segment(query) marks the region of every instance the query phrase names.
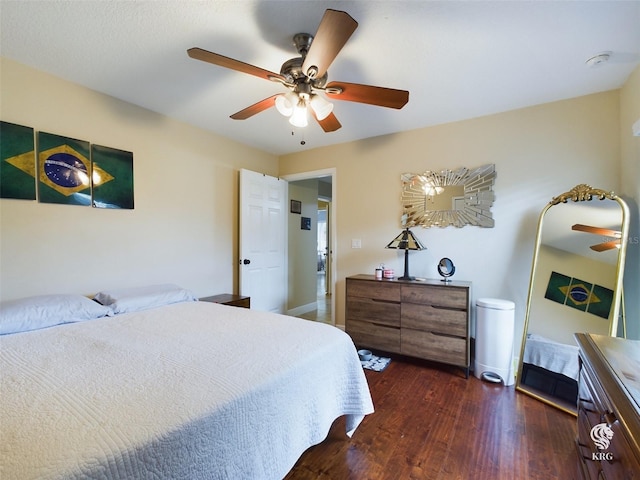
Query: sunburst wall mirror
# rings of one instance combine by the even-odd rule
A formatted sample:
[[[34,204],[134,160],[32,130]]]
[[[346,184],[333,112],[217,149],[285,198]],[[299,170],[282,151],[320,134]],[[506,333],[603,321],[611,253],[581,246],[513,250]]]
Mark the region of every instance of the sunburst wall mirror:
[[[405,173],[401,175],[402,187],[402,225],[406,227],[421,226],[426,228],[433,227],[445,227],[449,226],[462,227],[468,225],[490,228],[494,227],[494,221],[491,210],[495,197],[493,187],[496,174],[494,164],[488,164],[475,169],[461,168],[456,170],[428,171],[421,174]]]

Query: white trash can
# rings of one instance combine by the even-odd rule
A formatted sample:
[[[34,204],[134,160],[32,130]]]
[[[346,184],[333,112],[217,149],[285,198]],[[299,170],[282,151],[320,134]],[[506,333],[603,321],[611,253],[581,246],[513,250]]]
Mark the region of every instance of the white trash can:
[[[477,312],[476,323],[474,376],[480,379],[509,386],[514,384],[513,354],[514,332],[514,314],[515,304],[511,301],[492,298],[481,298],[476,301]]]

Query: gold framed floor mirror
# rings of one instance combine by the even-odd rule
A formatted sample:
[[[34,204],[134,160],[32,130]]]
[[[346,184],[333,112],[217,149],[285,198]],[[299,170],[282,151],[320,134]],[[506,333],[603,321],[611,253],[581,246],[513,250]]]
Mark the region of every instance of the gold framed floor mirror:
[[[585,184],[579,184],[574,188],[555,197],[543,208],[538,221],[516,383],[517,390],[574,415],[577,403],[578,348],[574,338],[575,333],[593,333],[611,336],[626,336],[626,326],[622,307],[623,289],[623,275],[629,228],[629,210],[624,200],[614,193],[595,188]]]

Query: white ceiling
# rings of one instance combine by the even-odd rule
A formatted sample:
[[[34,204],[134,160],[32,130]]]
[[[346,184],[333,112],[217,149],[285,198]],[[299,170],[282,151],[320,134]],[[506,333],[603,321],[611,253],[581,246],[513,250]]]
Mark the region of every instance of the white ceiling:
[[[0,55],[104,93],[275,154],[281,154],[469,118],[619,88],[640,62],[640,1],[370,1],[266,1],[246,0],[224,1],[82,1],[78,0],[18,1],[0,0]],[[329,79],[409,90],[410,100],[402,111],[336,100],[334,112],[343,128],[334,133],[324,133],[316,123],[294,134],[286,119],[273,108],[244,121],[232,120],[228,116],[262,99],[284,90],[282,85],[189,58],[186,49],[196,46],[279,73],[281,63],[297,55],[290,39],[298,31],[314,34],[326,7],[348,12],[360,25],[329,69]],[[612,52],[610,61],[591,69],[584,63],[589,57],[604,51]]]

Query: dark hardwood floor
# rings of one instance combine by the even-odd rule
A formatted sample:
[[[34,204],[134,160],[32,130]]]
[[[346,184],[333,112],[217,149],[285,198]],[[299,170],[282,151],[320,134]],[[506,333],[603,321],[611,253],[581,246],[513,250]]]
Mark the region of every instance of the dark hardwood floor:
[[[437,480],[556,479],[569,480],[577,478],[577,460],[575,448],[576,418],[516,391],[514,387],[506,387],[481,381],[472,376],[465,380],[462,369],[395,357],[384,372],[365,371],[376,409],[375,413],[365,418],[350,440],[345,436],[344,419],[337,419],[324,442],[307,450],[285,479],[378,480],[406,479]]]

